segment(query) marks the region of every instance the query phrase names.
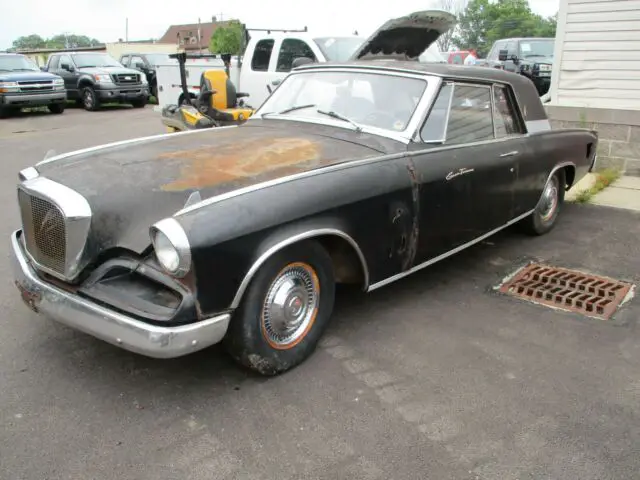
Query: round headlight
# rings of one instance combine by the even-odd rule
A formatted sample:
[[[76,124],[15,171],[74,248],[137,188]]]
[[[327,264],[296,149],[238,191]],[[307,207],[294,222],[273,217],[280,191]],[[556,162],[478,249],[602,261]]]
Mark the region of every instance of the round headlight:
[[[171,274],[175,276],[181,277],[187,274],[190,269],[191,263],[191,255],[190,248],[187,236],[179,222],[173,218],[169,218],[161,221],[152,226],[150,234],[157,259],[161,266]]]

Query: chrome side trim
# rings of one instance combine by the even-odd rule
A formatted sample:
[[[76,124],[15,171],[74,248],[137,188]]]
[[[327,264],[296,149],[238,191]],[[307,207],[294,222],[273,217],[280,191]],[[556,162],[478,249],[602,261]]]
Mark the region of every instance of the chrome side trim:
[[[172,138],[176,136],[183,135],[201,134],[206,132],[211,133],[225,129],[233,128],[237,128],[237,125],[231,125],[229,126],[218,127],[211,129],[197,129],[172,133],[166,133],[114,142],[87,148],[68,152],[44,159],[35,165],[36,167],[42,165],[74,156],[97,151],[113,147],[133,144],[161,138],[169,136]]]
[[[18,231],[13,232],[11,237],[12,251],[12,265],[15,283],[25,300],[38,312],[58,322],[129,351],[155,358],[172,358],[182,356],[205,348],[221,341],[226,333],[230,319],[230,313],[221,314],[192,324],[170,327],[154,326],[122,314],[59,288],[40,279],[26,257]]]
[[[527,212],[511,220],[505,224],[471,241],[420,264],[408,270],[395,275],[371,285],[366,292],[370,292],[384,286],[396,281],[449,257],[463,250],[472,246],[493,235],[515,223],[525,218],[536,210],[535,209]]]
[[[232,301],[230,308],[235,310],[239,306],[243,295],[250,283],[253,277],[265,261],[278,251],[299,241],[325,235],[331,235],[339,237],[347,241],[355,250],[360,260],[363,271],[364,280],[363,285],[363,290],[367,290],[369,283],[369,272],[366,260],[359,246],[352,237],[338,229],[325,228],[307,231],[293,236],[272,246],[261,255],[252,265],[244,277]]]
[[[85,265],[84,253],[92,216],[92,211],[88,202],[81,194],[66,186],[41,176],[23,182],[17,187],[26,193],[52,203],[59,208],[64,218],[66,234],[66,245],[64,269],[64,274],[38,264],[28,251],[26,252],[32,262],[44,272],[65,281],[72,280],[77,276]]]

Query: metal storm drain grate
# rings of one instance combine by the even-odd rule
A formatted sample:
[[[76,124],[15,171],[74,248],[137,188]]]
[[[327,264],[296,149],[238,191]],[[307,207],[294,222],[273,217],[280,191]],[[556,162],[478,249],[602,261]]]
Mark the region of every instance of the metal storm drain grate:
[[[604,277],[596,276],[573,270],[532,263],[521,270],[501,285],[498,290],[502,293],[509,294],[532,302],[586,315],[592,317],[604,320],[610,319],[617,309],[632,292],[634,286],[629,283],[619,281]]]

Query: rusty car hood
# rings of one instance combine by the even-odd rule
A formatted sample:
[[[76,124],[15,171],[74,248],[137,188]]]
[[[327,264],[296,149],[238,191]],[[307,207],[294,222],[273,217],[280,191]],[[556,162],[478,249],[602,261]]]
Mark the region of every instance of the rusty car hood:
[[[427,10],[414,13],[388,21],[375,31],[352,55],[351,60],[391,59],[402,60],[418,60],[420,55],[428,49],[443,34],[452,28],[457,23],[456,16],[443,10]]]
[[[271,120],[251,122],[239,127],[213,129],[194,133],[158,136],[77,153],[45,160],[35,167],[41,175],[74,189],[87,199],[93,212],[90,241],[96,253],[112,247],[120,247],[141,253],[149,244],[148,228],[155,222],[180,210],[195,191],[201,200],[240,188],[345,161],[377,156],[389,150],[389,144],[383,145],[374,137],[337,128],[331,129],[311,125],[307,127],[282,121]]]

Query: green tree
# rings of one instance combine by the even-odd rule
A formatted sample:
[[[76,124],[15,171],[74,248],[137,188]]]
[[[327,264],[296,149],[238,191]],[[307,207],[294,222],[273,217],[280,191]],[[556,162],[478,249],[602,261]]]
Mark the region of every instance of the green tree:
[[[210,40],[209,47],[210,52],[216,54],[223,54],[238,55],[242,54],[243,42],[243,28],[241,23],[237,20],[229,20],[224,26],[220,26],[216,28]]]
[[[556,17],[546,19],[532,12],[528,0],[498,0],[494,3],[487,0],[471,0],[465,10],[460,16],[458,32],[453,42],[462,49],[476,49],[480,56],[485,56],[495,41],[503,38],[520,37],[555,37],[556,25]]]
[[[40,36],[35,34],[30,34],[32,35],[18,37],[17,39],[13,41],[13,48],[18,49],[29,49],[46,48],[46,40]]]

